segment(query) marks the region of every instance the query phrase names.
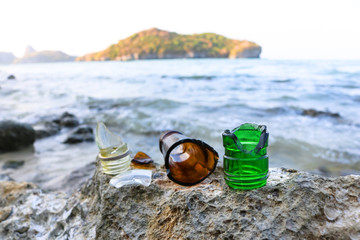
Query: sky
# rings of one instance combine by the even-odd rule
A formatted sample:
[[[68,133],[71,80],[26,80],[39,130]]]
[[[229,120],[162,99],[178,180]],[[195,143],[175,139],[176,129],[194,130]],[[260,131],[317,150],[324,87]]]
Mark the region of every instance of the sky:
[[[261,57],[269,59],[360,59],[360,0],[239,0],[234,1],[226,0],[216,1],[190,0],[174,1],[164,0],[104,0],[98,1],[84,0],[0,0],[0,51],[12,52],[18,57],[22,56],[26,46],[30,45],[37,50],[60,50],[68,54],[78,56],[102,50],[112,44],[137,32],[154,27],[183,34],[211,32],[223,35],[229,38],[254,41],[262,46],[263,51]]]

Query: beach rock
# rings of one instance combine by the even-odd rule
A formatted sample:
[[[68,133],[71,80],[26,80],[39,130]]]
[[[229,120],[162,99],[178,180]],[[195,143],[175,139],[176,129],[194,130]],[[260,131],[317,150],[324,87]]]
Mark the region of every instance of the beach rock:
[[[34,128],[36,132],[36,139],[39,139],[51,136],[56,134],[59,133],[62,128],[62,127],[71,128],[75,127],[79,125],[79,121],[76,116],[70,113],[66,112],[64,112],[60,117],[52,118],[51,117],[47,117],[47,119],[37,123],[34,127]]]
[[[65,205],[69,197],[64,193],[60,192],[56,193],[43,193],[38,187],[33,184],[24,182],[16,182],[2,181],[0,184],[0,209],[2,209],[2,214],[0,211],[0,239],[54,239],[57,234],[61,233],[61,225],[59,214],[65,211]],[[55,216],[55,220],[51,218]]]
[[[83,167],[76,170],[72,172],[68,176],[63,179],[61,183],[57,186],[53,186],[49,188],[46,189],[48,190],[52,190],[52,191],[56,190],[65,192],[71,194],[76,190],[77,190],[88,181],[93,176],[96,169],[96,162],[91,162]]]
[[[7,174],[0,174],[0,181],[14,181],[14,179]]]
[[[98,165],[95,174],[83,187],[69,198],[64,192],[51,192],[45,193],[32,184],[0,181],[0,209],[7,209],[4,215],[8,215],[0,224],[0,239],[33,239],[37,238],[50,239],[54,238],[59,239],[360,239],[360,226],[357,221],[360,217],[360,176],[353,175],[334,178],[329,178],[289,169],[271,168],[267,186],[251,191],[237,191],[229,189],[223,179],[222,168],[217,168],[214,173],[200,184],[190,187],[180,186],[167,179],[165,171],[159,170],[154,174],[154,179],[149,187],[130,185],[117,189],[108,185],[111,177],[102,173]],[[12,208],[10,216],[8,208]]]
[[[69,144],[73,144],[83,142],[93,142],[94,140],[93,130],[92,127],[84,125],[82,126],[80,126],[70,133],[66,140],[65,139],[64,143]]]
[[[9,80],[15,80],[16,79],[14,75],[10,75],[6,78]]]
[[[45,121],[47,122],[40,123],[34,126],[35,131],[36,135],[36,139],[39,139],[51,136],[57,134],[61,129],[60,125],[53,121]]]
[[[2,168],[5,169],[16,169],[24,165],[25,161],[23,160],[18,160],[20,161],[14,160],[8,160],[10,161],[6,161],[3,166]]]
[[[340,118],[340,114],[338,113],[334,113],[326,111],[325,113],[325,111],[321,111],[313,109],[305,109],[304,111],[303,109],[302,115],[306,116],[317,117],[329,117]]]
[[[76,116],[70,113],[66,112],[60,116],[59,123],[61,126],[70,127],[75,127],[79,125],[79,120],[75,117]],[[56,122],[57,122],[57,120],[53,121]]]
[[[29,125],[28,124],[18,123],[11,121],[0,121],[0,152],[4,152],[18,150],[22,148],[33,144],[35,140],[35,132],[33,128]]]
[[[5,220],[10,216],[12,212],[12,208],[11,206],[7,206],[7,207],[0,209],[0,222],[4,221]]]

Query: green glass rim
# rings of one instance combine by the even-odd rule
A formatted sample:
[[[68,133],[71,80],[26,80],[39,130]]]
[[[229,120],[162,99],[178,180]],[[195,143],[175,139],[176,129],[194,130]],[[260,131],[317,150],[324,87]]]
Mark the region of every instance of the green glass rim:
[[[228,129],[223,132],[223,137],[229,137],[232,139],[239,150],[247,154],[252,154],[250,155],[256,154],[262,149],[263,149],[267,141],[268,141],[269,133],[267,133],[267,129],[266,125],[257,125],[259,130],[254,130],[257,131],[261,131],[259,142],[254,149],[250,150],[245,150],[243,146],[238,138],[235,134],[235,133],[241,125],[240,126],[233,129],[232,131],[228,130]]]

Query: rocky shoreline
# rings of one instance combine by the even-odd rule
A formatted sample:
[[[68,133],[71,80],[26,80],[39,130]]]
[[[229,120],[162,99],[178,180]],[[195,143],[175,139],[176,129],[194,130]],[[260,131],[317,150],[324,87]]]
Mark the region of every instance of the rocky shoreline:
[[[168,179],[163,169],[159,165],[153,175],[153,181],[149,187],[139,186],[127,186],[117,189],[109,185],[110,177],[103,174],[98,165],[94,176],[70,197],[64,192],[45,192],[32,183],[8,181],[0,181],[0,239],[153,239],[318,239],[360,239],[360,185],[360,176],[352,175],[342,177],[330,178],[289,169],[271,168],[267,186],[253,191],[233,191],[226,186],[223,179],[222,169],[218,167],[214,173],[202,183],[192,187],[179,186]]]

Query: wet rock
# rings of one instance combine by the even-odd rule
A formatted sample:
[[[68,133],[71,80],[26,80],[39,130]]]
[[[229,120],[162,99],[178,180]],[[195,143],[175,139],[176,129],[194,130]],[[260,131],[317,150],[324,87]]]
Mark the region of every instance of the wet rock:
[[[58,190],[69,193],[69,194],[73,193],[73,191],[77,190],[89,180],[94,174],[96,167],[96,162],[92,162],[83,167],[76,170],[72,172],[69,176],[65,177],[59,185],[47,189],[50,190]]]
[[[92,142],[94,141],[94,137],[93,130],[90,126],[82,125],[84,126],[80,126],[70,133],[66,140],[65,139],[64,143],[69,144],[73,144],[83,142]]]
[[[66,112],[65,112],[59,117],[55,118],[51,119],[51,118],[38,123],[34,126],[34,128],[36,132],[36,139],[39,139],[51,136],[56,134],[60,132],[62,128],[63,127],[70,128],[75,127],[79,125],[79,121],[76,117],[76,116],[70,113]]]
[[[12,212],[12,208],[11,206],[7,206],[7,207],[0,209],[0,222],[4,221],[5,220],[9,217]]]
[[[0,181],[14,181],[13,177],[12,179],[8,174],[0,174]]]
[[[0,152],[4,152],[18,150],[22,148],[33,144],[35,140],[35,132],[33,128],[29,125],[28,124],[18,123],[11,121],[0,121]]]
[[[24,165],[25,161],[21,160],[20,161],[14,160],[10,160],[6,162],[5,162],[2,168],[5,169],[16,169]]]
[[[79,125],[79,120],[75,117],[76,116],[70,113],[66,112],[62,114],[59,120],[59,124],[62,126],[69,127],[75,127]]]
[[[103,174],[98,165],[95,174],[80,191],[75,192],[70,198],[65,193],[55,192],[44,193],[31,184],[26,188],[26,183],[0,182],[0,209],[12,206],[12,214],[0,223],[0,239],[19,239],[23,238],[34,239],[40,236],[45,239],[192,239],[357,239],[360,233],[360,226],[356,221],[360,216],[360,176],[350,176],[331,178],[291,170],[274,168],[270,170],[267,186],[251,191],[237,191],[229,189],[224,182],[222,169],[218,168],[206,181],[191,187],[180,186],[169,180],[164,172],[159,171],[155,173],[156,177],[149,187],[131,185],[117,189],[109,185],[110,176]]]
[[[35,126],[34,127],[36,135],[36,139],[39,139],[51,136],[57,134],[61,129],[60,125],[53,121],[46,121],[46,122],[38,124]]]
[[[321,111],[313,109],[305,109],[307,110],[303,110],[302,115],[306,116],[315,117],[327,117],[340,118],[340,114],[338,113],[334,113],[326,111],[325,113],[325,111]]]
[[[10,75],[6,78],[9,80],[15,80],[16,79],[14,75]]]
[[[12,182],[2,181],[0,184],[0,209],[5,209],[2,222],[0,220],[0,239],[55,239],[50,237],[50,234],[56,227],[58,221],[60,222],[63,214],[67,214],[65,205],[69,197],[64,193],[59,192],[55,193],[44,193],[33,184],[21,182]]]

